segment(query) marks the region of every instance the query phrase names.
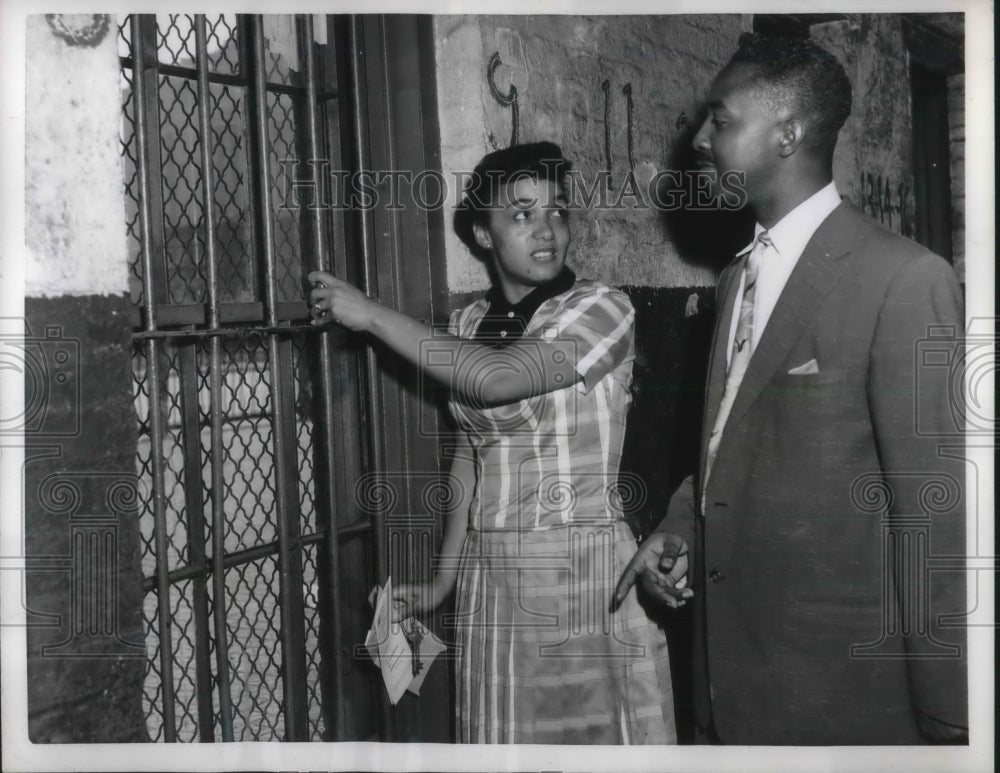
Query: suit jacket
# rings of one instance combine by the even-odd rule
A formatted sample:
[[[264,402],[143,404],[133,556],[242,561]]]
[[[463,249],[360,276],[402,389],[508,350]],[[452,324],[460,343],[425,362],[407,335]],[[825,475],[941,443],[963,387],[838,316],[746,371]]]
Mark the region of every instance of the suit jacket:
[[[882,228],[844,202],[820,225],[790,276],[748,366],[726,426],[705,494],[703,518],[695,501],[700,481],[675,497],[661,529],[683,534],[693,548],[696,719],[703,728],[712,720],[722,742],[737,744],[882,744],[923,742],[915,727],[914,707],[946,722],[968,726],[963,615],[966,609],[964,574],[958,569],[929,572],[929,567],[961,566],[965,551],[964,470],[954,399],[961,382],[955,343],[964,326],[959,285],[949,264],[920,246]],[[700,465],[724,388],[727,338],[744,258],[724,270],[717,288],[719,313],[711,352]]]

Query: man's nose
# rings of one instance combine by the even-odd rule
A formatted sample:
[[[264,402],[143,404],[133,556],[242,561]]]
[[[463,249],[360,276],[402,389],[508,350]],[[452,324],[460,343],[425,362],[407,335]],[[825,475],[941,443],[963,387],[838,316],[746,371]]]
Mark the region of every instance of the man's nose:
[[[692,145],[695,150],[701,152],[707,152],[710,148],[710,143],[708,137],[708,129],[710,121],[707,117],[701,125],[698,131],[695,135],[692,141]]]

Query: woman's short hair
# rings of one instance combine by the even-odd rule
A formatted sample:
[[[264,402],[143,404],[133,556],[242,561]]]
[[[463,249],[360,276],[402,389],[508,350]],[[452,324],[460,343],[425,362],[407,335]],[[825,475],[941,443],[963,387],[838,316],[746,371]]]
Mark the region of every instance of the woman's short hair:
[[[565,159],[559,146],[554,143],[545,141],[515,145],[487,154],[476,167],[466,185],[461,201],[456,208],[454,223],[455,232],[473,254],[484,260],[490,254],[476,242],[473,226],[477,223],[486,228],[490,209],[497,205],[502,190],[510,183],[522,178],[555,182],[563,186],[572,163]]]

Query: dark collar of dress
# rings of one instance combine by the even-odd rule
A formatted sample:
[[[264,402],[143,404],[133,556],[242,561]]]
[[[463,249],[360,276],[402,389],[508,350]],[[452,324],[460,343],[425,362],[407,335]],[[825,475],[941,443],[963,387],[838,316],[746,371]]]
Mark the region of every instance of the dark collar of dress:
[[[486,313],[477,328],[474,339],[497,347],[501,347],[521,338],[533,315],[544,302],[569,290],[575,283],[576,277],[573,271],[565,266],[560,273],[550,281],[535,288],[514,305],[508,302],[499,286],[493,286],[485,297],[489,304]]]

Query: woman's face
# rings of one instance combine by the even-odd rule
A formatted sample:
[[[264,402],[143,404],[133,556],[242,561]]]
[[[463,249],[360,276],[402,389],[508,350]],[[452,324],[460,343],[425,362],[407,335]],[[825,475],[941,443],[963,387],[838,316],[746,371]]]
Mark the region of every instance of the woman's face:
[[[503,293],[509,302],[517,303],[533,289],[555,278],[564,266],[570,239],[566,196],[559,183],[522,177],[505,186],[497,205],[488,212],[488,227],[474,226],[475,235],[479,245],[491,251],[494,268]]]

